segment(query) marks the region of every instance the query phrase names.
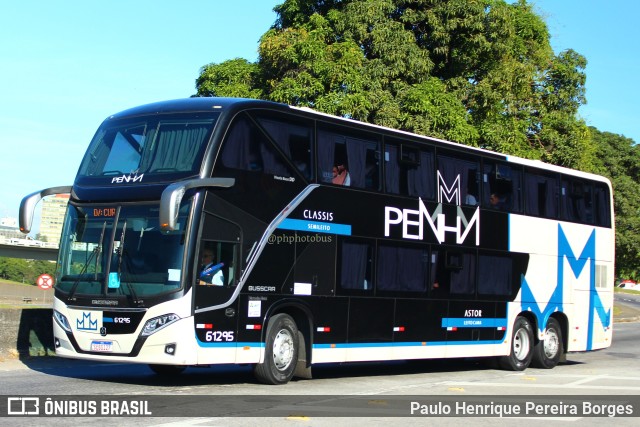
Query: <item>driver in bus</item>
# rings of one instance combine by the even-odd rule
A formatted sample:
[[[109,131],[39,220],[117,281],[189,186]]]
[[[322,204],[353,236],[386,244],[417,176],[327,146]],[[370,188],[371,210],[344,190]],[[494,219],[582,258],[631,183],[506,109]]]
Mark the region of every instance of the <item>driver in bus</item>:
[[[213,249],[206,247],[202,250],[199,278],[199,285],[205,285],[224,286],[224,276],[221,268],[224,267],[224,262],[216,263],[215,254]]]

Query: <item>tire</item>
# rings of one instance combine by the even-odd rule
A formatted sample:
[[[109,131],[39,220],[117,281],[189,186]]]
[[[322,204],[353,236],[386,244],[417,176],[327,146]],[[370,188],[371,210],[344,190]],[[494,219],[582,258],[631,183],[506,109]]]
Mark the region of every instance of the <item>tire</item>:
[[[181,374],[186,368],[186,366],[174,365],[149,364],[149,367],[153,372],[159,375],[166,376],[173,376]]]
[[[543,340],[539,340],[537,344],[535,345],[533,353],[532,366],[537,368],[548,369],[554,368],[559,362],[564,350],[563,344],[562,333],[559,322],[555,318],[550,318],[547,323]]]
[[[499,357],[499,363],[502,368],[506,370],[517,371],[525,370],[531,362],[533,355],[533,334],[531,325],[525,317],[517,317],[513,326],[513,331],[511,339],[510,355]]]
[[[296,367],[298,356],[298,329],[294,320],[288,314],[277,314],[270,319],[268,325],[266,334],[264,362],[256,365],[254,369],[254,375],[261,383],[273,385],[285,384],[290,381],[293,376]]]

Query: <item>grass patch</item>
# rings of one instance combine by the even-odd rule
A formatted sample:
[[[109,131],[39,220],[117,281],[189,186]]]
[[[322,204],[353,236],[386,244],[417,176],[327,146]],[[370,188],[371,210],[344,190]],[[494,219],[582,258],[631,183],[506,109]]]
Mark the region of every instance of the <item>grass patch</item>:
[[[623,288],[615,287],[614,290],[615,293],[620,293],[636,295],[640,295],[640,291],[638,290],[627,289]]]
[[[34,283],[26,283],[4,279],[0,279],[0,284],[9,284],[13,285],[30,286],[36,286],[36,284]]]

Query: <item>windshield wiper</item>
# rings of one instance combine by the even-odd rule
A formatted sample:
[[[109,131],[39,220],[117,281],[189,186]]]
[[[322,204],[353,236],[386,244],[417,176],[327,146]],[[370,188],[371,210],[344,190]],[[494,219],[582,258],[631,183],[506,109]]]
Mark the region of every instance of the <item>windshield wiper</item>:
[[[121,274],[121,268],[124,251],[124,244],[126,231],[127,221],[126,219],[123,224],[122,234],[121,234],[119,251],[120,251],[119,255],[118,264],[118,270],[117,272],[119,278]]]
[[[106,221],[104,221],[100,237],[98,246],[96,248],[96,258],[94,268],[94,281],[98,281],[98,266],[101,261],[102,247],[105,232],[106,228]]]
[[[121,268],[123,259],[125,255],[125,245],[124,247],[126,231],[127,222],[125,219],[123,226],[122,235],[121,233],[120,243],[117,276],[118,274],[118,280],[120,280],[121,274]],[[125,282],[129,291],[134,304],[138,304],[138,299],[133,285],[132,285],[130,280],[126,280]],[[128,262],[129,275],[131,275],[131,269],[130,262]],[[129,257],[127,252],[128,259]]]
[[[72,300],[78,286],[84,275],[85,274],[89,264],[95,255],[96,259],[94,276],[94,281],[98,281],[98,261],[99,255],[102,251],[102,247],[106,226],[106,221],[104,221],[100,239],[97,246],[91,253],[91,255],[84,264],[82,269],[72,287],[67,298],[68,300]]]

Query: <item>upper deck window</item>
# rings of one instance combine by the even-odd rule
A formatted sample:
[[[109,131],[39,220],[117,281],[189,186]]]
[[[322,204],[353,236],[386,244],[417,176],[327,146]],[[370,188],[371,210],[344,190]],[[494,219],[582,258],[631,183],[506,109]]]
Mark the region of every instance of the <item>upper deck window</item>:
[[[111,182],[114,177],[128,176],[132,178],[144,176],[144,181],[140,177],[133,182],[155,182],[170,181],[189,176],[197,175],[200,170],[202,159],[218,114],[203,117],[187,117],[182,116],[162,117],[155,116],[109,122],[105,122],[97,132],[83,160],[78,173],[78,178],[106,178]]]
[[[318,152],[319,178],[321,182],[345,186],[375,190],[379,190],[379,171],[380,167],[379,160],[379,139],[372,135],[362,133],[354,134],[352,130],[339,127],[327,128],[322,127],[318,132]]]
[[[434,164],[434,156],[431,149],[423,147],[412,146],[399,141],[389,141],[385,147],[385,183],[387,192],[393,194],[400,194],[412,196],[430,200],[435,199]]]

